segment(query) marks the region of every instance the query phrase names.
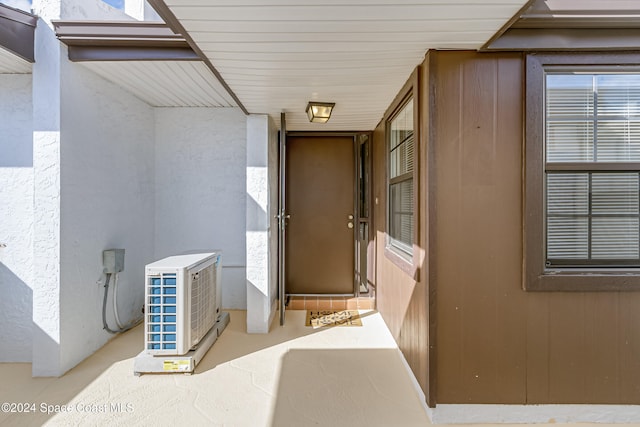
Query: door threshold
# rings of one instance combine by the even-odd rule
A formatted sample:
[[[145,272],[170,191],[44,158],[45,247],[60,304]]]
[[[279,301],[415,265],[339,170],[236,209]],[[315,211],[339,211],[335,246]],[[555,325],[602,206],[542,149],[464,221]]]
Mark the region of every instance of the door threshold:
[[[357,296],[353,293],[341,294],[311,294],[293,293],[289,293],[288,292],[287,297],[338,297],[353,297]]]
[[[369,297],[339,296],[330,297],[328,296],[317,296],[313,295],[304,297],[300,296],[295,296],[288,298],[287,309],[296,310],[353,310],[357,309],[368,310],[375,309],[375,300]]]

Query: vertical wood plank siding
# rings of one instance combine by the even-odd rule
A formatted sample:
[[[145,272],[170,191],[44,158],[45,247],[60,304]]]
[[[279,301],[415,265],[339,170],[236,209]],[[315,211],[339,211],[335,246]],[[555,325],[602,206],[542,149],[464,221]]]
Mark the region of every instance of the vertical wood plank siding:
[[[373,136],[373,168],[375,172],[373,185],[375,256],[376,273],[375,278],[377,297],[377,307],[387,324],[424,392],[428,403],[434,400],[430,397],[429,366],[429,315],[427,295],[428,272],[426,270],[427,258],[425,254],[428,211],[426,207],[427,185],[426,150],[422,149],[415,155],[418,172],[418,196],[415,202],[416,224],[419,238],[415,244],[419,249],[421,263],[417,269],[417,281],[397,266],[385,256],[387,191],[386,182],[387,166],[386,162],[387,146],[385,135],[385,120],[376,127]],[[419,84],[414,90],[414,108],[418,108],[420,119],[416,125],[420,126],[418,147],[425,147],[425,128],[424,124],[428,122],[426,114],[424,85]],[[418,82],[422,81],[428,71],[421,70],[423,74],[418,77]]]
[[[522,291],[524,107],[524,56],[518,53],[489,53],[438,51],[429,53],[421,68],[419,95],[421,150],[418,154],[420,169],[420,188],[417,206],[420,248],[424,251],[426,260],[420,267],[417,283],[384,256],[386,220],[386,146],[383,121],[375,130],[373,142],[374,192],[375,282],[379,309],[426,394],[428,403],[521,404],[569,403],[614,404],[640,404],[640,292],[528,292]]]
[[[640,404],[640,292],[526,292],[522,290],[522,212],[524,69],[522,54],[512,53],[436,52],[430,54],[431,81],[434,103],[431,119],[430,148],[433,153],[431,176],[433,183],[430,260],[433,270],[430,285],[437,293],[437,309],[431,322],[424,316],[423,322],[435,323],[437,364],[435,368],[436,403],[547,403]],[[379,296],[388,295],[381,290],[393,284],[379,271]],[[387,312],[389,303],[381,301]]]

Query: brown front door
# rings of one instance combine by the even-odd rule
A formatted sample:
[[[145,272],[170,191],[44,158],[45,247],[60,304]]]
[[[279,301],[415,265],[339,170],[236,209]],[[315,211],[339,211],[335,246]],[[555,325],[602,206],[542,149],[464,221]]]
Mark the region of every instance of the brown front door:
[[[353,137],[324,137],[287,137],[286,202],[287,212],[290,216],[286,230],[286,294],[354,294],[354,214],[355,158]]]

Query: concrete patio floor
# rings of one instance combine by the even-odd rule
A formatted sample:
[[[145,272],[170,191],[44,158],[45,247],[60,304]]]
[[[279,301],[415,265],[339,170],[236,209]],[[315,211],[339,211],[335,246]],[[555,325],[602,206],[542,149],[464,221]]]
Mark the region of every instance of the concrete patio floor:
[[[303,426],[310,425],[333,426],[422,426],[431,424],[395,342],[380,315],[374,311],[362,312],[363,327],[310,328],[304,326],[305,311],[288,310],[285,327],[274,326],[268,335],[246,335],[245,311],[231,311],[231,322],[197,368],[194,375],[173,374],[133,376],[133,358],[142,350],[143,326],[138,327],[117,337],[61,378],[31,378],[31,364],[0,363],[0,401],[26,405],[30,413],[0,413],[0,426],[65,426],[76,425],[117,426]]]

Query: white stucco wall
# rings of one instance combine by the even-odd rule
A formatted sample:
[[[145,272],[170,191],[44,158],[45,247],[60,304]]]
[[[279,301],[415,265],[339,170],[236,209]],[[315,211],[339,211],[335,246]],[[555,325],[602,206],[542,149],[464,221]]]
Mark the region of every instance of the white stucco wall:
[[[33,318],[32,371],[35,376],[59,376],[60,356],[60,256],[60,69],[59,65],[61,59],[60,44],[52,30],[41,18],[36,28],[35,53],[36,61],[32,67],[33,107],[33,153],[34,187],[33,207],[34,211],[33,242]],[[34,10],[43,17],[51,16],[47,13],[58,13],[52,2],[34,0]],[[44,3],[41,10],[39,3]]]
[[[63,373],[103,345],[112,336],[103,330],[101,315],[104,280],[101,251],[112,248],[125,248],[125,270],[119,274],[118,295],[118,311],[121,322],[126,324],[142,317],[141,309],[144,303],[144,265],[153,261],[154,241],[154,113],[152,108],[122,89],[98,76],[79,64],[72,63],[65,59],[61,65],[62,82],[61,99],[61,239],[60,250],[61,276],[61,368]],[[111,287],[107,309],[107,318],[111,329],[117,329],[113,316]]]
[[[146,0],[124,0],[124,12],[128,15],[137,20],[142,21],[163,21],[160,17],[155,11],[149,4]]]
[[[269,117],[265,115],[252,115],[247,118],[247,154],[246,177],[246,230],[247,294],[247,333],[267,333],[272,318],[270,278],[269,273],[269,228],[270,224],[269,213],[270,206],[268,148],[269,138]]]
[[[0,302],[0,339],[0,362],[31,362],[32,324],[33,240],[33,193],[32,78],[31,74],[0,74],[0,282],[2,294]]]
[[[84,20],[134,20],[128,15],[122,10],[116,9],[105,2],[101,0],[32,0],[32,8],[34,13],[46,21],[53,19]]]
[[[155,127],[156,142],[155,161],[156,180],[155,227],[155,255],[157,259],[191,250],[206,249],[219,249],[223,250],[222,263],[222,308],[246,308],[245,201],[246,145],[246,118],[240,109],[220,108],[156,108]]]
[[[131,16],[127,15],[124,11],[113,7],[102,0],[62,0],[61,15],[62,19],[93,20],[134,20]],[[52,0],[56,2],[61,0]]]
[[[63,286],[62,280],[61,193],[61,150],[62,144],[61,119],[63,112],[61,96],[62,82],[69,82],[69,77],[61,69],[68,57],[52,30],[51,19],[132,19],[123,13],[98,0],[33,0],[33,12],[39,16],[35,40],[35,63],[33,67],[33,167],[34,171],[33,200],[33,292],[33,311],[32,370],[34,376],[58,376],[96,349],[95,343],[102,340],[100,330],[88,331],[83,324],[73,324],[62,318],[61,313],[77,319],[76,313],[85,313],[85,305],[93,302],[81,300],[72,287]],[[85,265],[79,266],[74,274],[81,276],[84,272]],[[63,327],[69,340],[63,343]],[[84,339],[91,333],[99,338]],[[68,313],[66,307],[72,307]]]

